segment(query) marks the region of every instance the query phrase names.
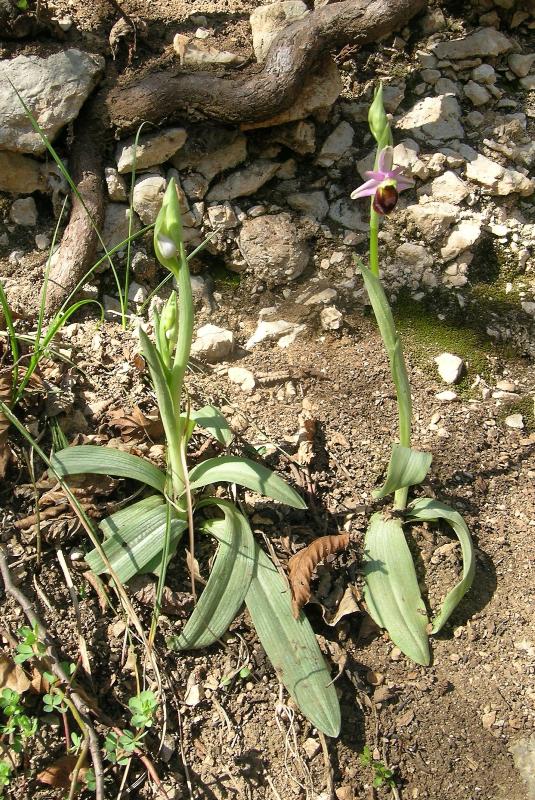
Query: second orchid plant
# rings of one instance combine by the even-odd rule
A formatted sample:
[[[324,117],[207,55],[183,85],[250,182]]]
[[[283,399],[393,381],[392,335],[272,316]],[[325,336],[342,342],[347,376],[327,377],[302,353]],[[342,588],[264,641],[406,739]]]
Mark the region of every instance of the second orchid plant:
[[[436,634],[441,630],[453,611],[472,584],[475,567],[473,544],[468,528],[458,512],[436,499],[421,497],[407,504],[409,487],[420,484],[428,473],[432,459],[431,454],[413,449],[411,445],[412,408],[410,384],[400,340],[389,303],[380,278],[379,257],[379,229],[381,218],[395,209],[399,192],[412,186],[413,180],[405,176],[400,167],[393,167],[393,144],[391,128],[384,108],[382,86],[378,88],[369,112],[369,126],[377,145],[374,170],[366,173],[367,181],[351,194],[353,199],[371,196],[369,268],[359,258],[357,261],[389,360],[397,397],[399,442],[393,444],[385,481],[382,487],[372,492],[376,501],[393,495],[392,508],[383,508],[372,516],[365,538],[363,560],[366,589],[365,597],[369,612],[376,623],[387,630],[392,640],[406,655],[419,664],[430,664],[429,633]],[[421,594],[414,563],[403,528],[414,522],[447,522],[460,540],[463,562],[463,577],[446,596],[439,610],[430,622]]]

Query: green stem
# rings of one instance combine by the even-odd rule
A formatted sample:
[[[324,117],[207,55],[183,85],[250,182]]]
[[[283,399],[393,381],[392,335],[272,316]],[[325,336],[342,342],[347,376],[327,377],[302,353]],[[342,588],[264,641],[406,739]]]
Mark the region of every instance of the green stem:
[[[379,215],[373,208],[373,199],[370,211],[370,236],[369,259],[370,269],[373,274],[379,277],[379,248],[378,243],[379,221]]]

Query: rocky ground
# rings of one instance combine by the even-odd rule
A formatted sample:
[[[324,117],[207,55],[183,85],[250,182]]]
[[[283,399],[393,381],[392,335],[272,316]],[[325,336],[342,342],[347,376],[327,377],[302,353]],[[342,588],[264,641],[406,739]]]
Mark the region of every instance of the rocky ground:
[[[245,613],[237,619],[223,647],[178,658],[157,645],[165,684],[167,719],[163,750],[150,738],[149,751],[171,797],[336,798],[395,797],[436,800],[519,800],[535,796],[535,629],[533,623],[534,445],[535,262],[534,177],[535,14],[530,2],[484,0],[470,3],[439,2],[382,42],[332,53],[289,110],[258,126],[233,127],[185,119],[140,132],[130,210],[134,141],[120,138],[106,150],[107,209],[101,236],[108,249],[155,220],[167,182],[173,176],[181,188],[186,240],[191,250],[210,234],[210,245],[191,261],[198,320],[189,390],[196,405],[212,401],[224,409],[236,433],[305,492],[311,511],[288,514],[246,495],[256,535],[271,541],[282,566],[301,545],[324,533],[364,532],[371,507],[371,491],[383,472],[396,424],[388,367],[353,256],[367,254],[367,204],[348,197],[371,167],[373,144],[367,125],[367,110],[378,78],[384,82],[387,111],[392,115],[396,161],[416,180],[381,229],[382,270],[407,352],[414,392],[415,445],[433,451],[432,477],[422,491],[451,503],[463,513],[475,536],[478,562],[474,587],[435,643],[431,668],[414,667],[370,621],[360,598],[359,546],[319,568],[313,601],[307,609],[337,679],[343,712],[343,734],[323,751],[317,734],[291,705],[282,705],[277,681]],[[181,64],[186,69],[255,69],[282,25],[299,18],[313,6],[297,0],[260,7],[255,2],[124,2],[121,7],[136,22],[138,47],[112,5],[48,2],[48,28],[29,38],[0,41],[0,275],[22,331],[32,332],[29,314],[68,186],[29,124],[6,77],[19,88],[59,153],[68,162],[71,124],[98,82],[147,64]],[[106,263],[89,276],[79,297],[101,299],[106,314],[102,325],[87,307],[62,330],[56,346],[73,364],[47,359],[22,410],[27,425],[49,447],[56,423],[68,439],[127,447],[161,462],[162,446],[147,421],[155,410],[138,352],[135,325],[150,325],[150,309],[164,300],[149,233],[131,246],[130,329],[120,329],[117,291]],[[91,692],[120,725],[134,684],[120,617],[100,609],[98,596],[81,574],[87,543],[68,511],[53,512],[43,525],[43,566],[37,570],[35,522],[19,523],[34,512],[35,494],[21,441],[12,435],[1,502],[2,535],[18,578],[71,659],[77,658],[76,619],[55,551],[61,546],[74,576],[92,669]],[[411,542],[431,606],[435,607],[459,571],[459,552],[445,531],[414,529]],[[63,797],[64,791],[35,782],[35,775],[65,752],[60,733],[51,720],[7,797]],[[179,629],[188,613],[186,564],[181,561],[169,572],[173,596],[161,634]],[[365,745],[395,773],[396,788],[372,788],[373,770],[359,759]],[[133,487],[99,484],[91,501],[98,519]],[[305,418],[313,421],[308,478],[297,468]],[[3,601],[6,647],[23,618],[12,600]],[[138,613],[150,623],[150,584],[131,587]],[[126,782],[144,781],[129,796],[154,796],[137,762]],[[336,613],[348,585],[353,598],[350,614]],[[129,256],[125,247],[114,257],[121,276]],[[251,669],[248,678],[237,677],[242,663]],[[121,778],[108,789],[116,797]]]

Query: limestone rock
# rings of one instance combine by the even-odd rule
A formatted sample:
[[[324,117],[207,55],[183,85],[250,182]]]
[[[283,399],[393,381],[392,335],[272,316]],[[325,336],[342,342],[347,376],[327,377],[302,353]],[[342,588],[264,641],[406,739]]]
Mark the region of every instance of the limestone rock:
[[[346,198],[339,198],[330,205],[329,212],[329,218],[338,224],[350,230],[368,232],[368,223],[363,220],[357,203]]]
[[[258,62],[262,62],[265,58],[273,41],[281,29],[308,13],[308,8],[302,0],[284,0],[280,2],[276,2],[266,5],[262,5],[254,9],[250,16],[254,52]]]
[[[249,393],[254,390],[256,383],[254,375],[250,370],[240,367],[230,367],[227,373],[228,379],[233,383],[238,384],[243,392]]]
[[[209,182],[219,173],[236,166],[245,160],[247,156],[247,143],[244,135],[235,130],[221,129],[206,126],[202,126],[190,134],[186,143],[175,156],[171,158],[171,162],[177,170],[191,169],[204,175]]]
[[[463,220],[455,227],[449,236],[445,246],[441,248],[441,256],[446,261],[450,261],[466,250],[477,242],[481,234],[481,223],[476,220]]]
[[[0,122],[0,148],[14,151],[39,154],[47,150],[40,137],[33,129],[30,121],[8,80],[15,86],[46,135],[52,141],[63,127],[77,116],[81,107],[96,84],[104,67],[104,59],[100,56],[87,54],[75,49],[67,49],[44,58],[34,55],[19,55],[14,58],[0,61],[0,107],[2,111]]]
[[[234,336],[232,332],[211,324],[207,324],[198,329],[196,338],[192,344],[191,351],[192,355],[200,358],[210,363],[221,361],[228,357],[232,352],[234,345]]]
[[[332,59],[327,58],[316,72],[310,75],[305,80],[301,92],[291,106],[270,119],[248,124],[242,126],[244,130],[257,128],[270,127],[293,121],[304,119],[312,115],[325,116],[341,93],[343,86],[338,68]]]
[[[36,225],[37,221],[37,208],[33,196],[21,199],[15,200],[12,205],[10,211],[10,219],[16,224],[25,227],[32,227]]]
[[[321,149],[317,160],[317,164],[324,167],[328,167],[340,159],[352,144],[354,136],[354,131],[351,125],[347,121],[342,121],[337,126],[329,135],[325,141]]]
[[[528,55],[516,54],[509,55],[508,64],[511,70],[517,77],[522,78],[526,77],[528,75],[535,60],[535,54],[526,54]]]
[[[234,211],[230,203],[226,201],[226,203],[210,207],[207,211],[211,227],[214,229],[223,229],[225,230],[235,228],[238,224],[238,220]]]
[[[505,418],[505,422],[506,426],[512,429],[521,430],[524,428],[524,422],[522,414],[517,413],[508,416]]]
[[[133,207],[145,225],[154,223],[161,207],[166,187],[166,181],[164,177],[156,173],[149,173],[141,176],[135,182],[133,194]]]
[[[454,204],[445,202],[431,202],[424,204],[416,204],[408,206],[406,210],[408,214],[415,224],[426,241],[433,241],[447,233],[451,225],[456,221],[458,214],[458,209]]]
[[[463,60],[481,56],[498,56],[511,50],[513,46],[511,41],[503,34],[491,27],[479,30],[461,39],[439,42],[432,48],[435,55],[442,60]]]
[[[431,139],[441,141],[457,138],[463,138],[464,131],[460,121],[461,111],[460,105],[454,96],[448,94],[444,95],[430,96],[416,102],[412,109],[401,117],[396,123],[396,127],[404,131],[409,131],[418,139],[425,141]]]
[[[450,384],[456,384],[460,379],[464,369],[464,361],[459,357],[450,353],[445,352],[434,358],[440,376],[445,383]]]
[[[135,145],[135,137],[119,143],[116,149],[116,160],[118,170],[120,174],[131,172],[134,167],[134,157],[136,153],[135,165],[136,171],[162,164],[171,158],[184,144],[187,138],[187,131],[182,128],[170,128],[140,136],[136,149]]]
[[[454,172],[450,170],[439,176],[434,179],[431,184],[431,193],[433,201],[437,200],[449,202],[456,205],[461,203],[469,194],[469,190],[465,182]]]
[[[274,215],[268,215],[246,220],[242,227],[238,241],[240,251],[254,275],[271,287],[278,286],[296,278],[306,269],[310,256],[310,249],[288,214],[283,213]]]
[[[238,197],[252,195],[275,175],[281,165],[272,161],[260,159],[251,164],[250,166],[232,173],[214,186],[209,192],[207,196],[208,201],[220,201],[229,200]]]
[[[130,210],[128,204],[112,202],[107,204],[102,234],[102,238],[108,251],[118,245],[128,237],[130,217]],[[139,222],[135,213],[132,222],[132,232],[139,230]]]
[[[36,191],[44,191],[46,187],[46,180],[42,170],[42,164],[28,156],[17,153],[5,151],[0,151],[0,191],[8,192],[16,194],[30,194]]]
[[[261,320],[258,324],[254,334],[250,337],[245,346],[249,350],[258,344],[264,341],[277,341],[281,347],[285,348],[290,345],[301,332],[305,330],[306,325],[286,321],[281,319],[275,321]]]
[[[478,107],[487,103],[492,99],[492,96],[488,90],[483,86],[473,81],[468,81],[464,88],[464,93],[474,106]]]
[[[228,51],[222,51],[216,48],[193,41],[189,41],[188,38],[181,34],[176,34],[173,40],[173,47],[180,59],[181,64],[193,66],[202,66],[218,64],[242,64],[244,59],[241,55]]]
[[[128,190],[124,179],[114,167],[105,167],[105,177],[109,198],[115,202],[125,202],[128,198]]]
[[[315,133],[315,127],[313,122],[302,120],[295,123],[280,126],[272,131],[271,134],[273,141],[281,144],[301,155],[309,154],[314,152],[316,148]]]
[[[287,196],[286,201],[291,208],[300,211],[321,221],[325,218],[329,210],[329,205],[324,191],[317,191],[298,193],[293,193]]]
[[[333,330],[331,331],[338,330],[343,326],[343,316],[339,309],[334,306],[328,306],[321,311],[320,318],[322,329],[326,331]]]
[[[490,193],[494,195],[505,196],[515,192],[523,196],[530,196],[535,190],[535,179],[530,179],[518,171],[504,167],[468,146],[463,144],[458,148],[467,161],[466,168],[466,176],[470,179],[489,189]]]

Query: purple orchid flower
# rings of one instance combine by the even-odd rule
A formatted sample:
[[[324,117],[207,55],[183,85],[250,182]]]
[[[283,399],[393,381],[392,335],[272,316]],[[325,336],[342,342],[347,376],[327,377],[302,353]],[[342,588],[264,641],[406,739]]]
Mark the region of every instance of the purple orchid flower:
[[[414,180],[404,175],[402,166],[393,168],[393,147],[387,146],[380,151],[377,171],[368,171],[364,173],[368,180],[351,193],[351,199],[357,199],[368,196],[373,196],[373,207],[376,212],[382,215],[390,213],[396,207],[399,192],[414,186]]]

